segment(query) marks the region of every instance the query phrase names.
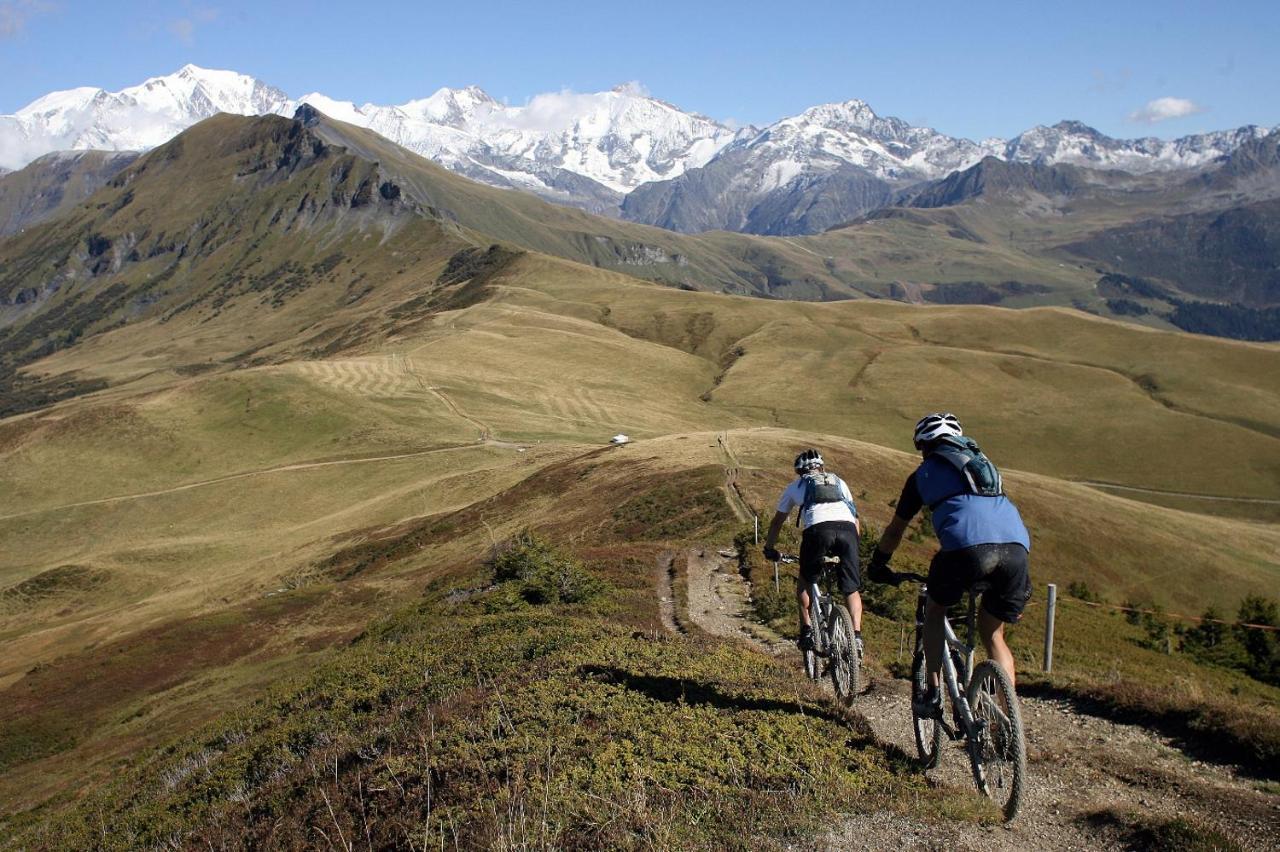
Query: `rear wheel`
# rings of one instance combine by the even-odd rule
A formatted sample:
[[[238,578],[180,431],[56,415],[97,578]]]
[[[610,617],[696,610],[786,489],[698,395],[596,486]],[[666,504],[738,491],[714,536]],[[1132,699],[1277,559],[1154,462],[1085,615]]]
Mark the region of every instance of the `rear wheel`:
[[[994,661],[986,660],[976,667],[967,691],[967,698],[975,719],[984,722],[978,742],[969,746],[975,780],[980,791],[992,798],[1001,809],[1007,822],[1013,819],[1019,807],[1026,776],[1025,737],[1018,701],[1006,672]]]
[[[940,719],[918,716],[913,705],[912,715],[913,727],[918,754],[923,768],[932,769],[938,765],[941,751],[941,746],[944,730]],[[927,673],[924,652],[920,647],[913,656],[911,684],[913,698],[924,693],[927,688]]]
[[[830,670],[833,684],[838,700],[847,705],[851,704],[860,687],[860,661],[856,650],[855,635],[850,614],[845,606],[836,604],[832,615],[829,648]]]

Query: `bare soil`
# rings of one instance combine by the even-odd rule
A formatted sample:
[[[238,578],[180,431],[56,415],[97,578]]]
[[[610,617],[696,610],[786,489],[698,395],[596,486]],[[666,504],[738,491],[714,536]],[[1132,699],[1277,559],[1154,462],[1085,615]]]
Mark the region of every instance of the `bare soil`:
[[[829,834],[814,841],[818,848],[990,850],[994,849],[1124,849],[1142,845],[1132,829],[1136,822],[1158,823],[1180,819],[1218,832],[1246,848],[1276,848],[1280,830],[1280,796],[1237,772],[1234,767],[1194,761],[1165,738],[1142,727],[1084,714],[1064,700],[1021,697],[1028,748],[1029,785],[1019,814],[1010,825],[994,826],[920,821],[889,813],[853,814]],[[803,677],[800,657],[793,644],[750,618],[750,586],[738,572],[736,559],[711,546],[687,550],[688,614],[698,628],[714,636],[744,640],[766,653],[795,659],[796,677]],[[872,659],[866,690],[855,701],[852,711],[864,718],[882,744],[914,756],[908,682],[888,676]],[[947,744],[939,767],[927,773],[934,784],[973,791],[972,780],[962,744]]]

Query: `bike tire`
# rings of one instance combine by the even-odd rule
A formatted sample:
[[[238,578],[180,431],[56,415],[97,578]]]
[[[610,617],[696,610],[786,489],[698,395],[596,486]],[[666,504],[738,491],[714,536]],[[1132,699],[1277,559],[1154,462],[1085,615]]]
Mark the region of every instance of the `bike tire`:
[[[803,652],[805,671],[807,676],[814,681],[819,680],[822,674],[821,663],[821,656],[822,644],[825,640],[822,627],[822,621],[819,602],[811,597],[809,609],[813,648]]]
[[[837,604],[833,606],[829,627],[829,655],[831,679],[838,700],[846,706],[851,705],[860,688],[860,661],[856,652],[855,634],[850,614],[845,606]]]
[[[941,719],[918,716],[913,705],[912,714],[913,729],[920,763],[924,769],[932,769],[938,767],[944,731]],[[927,687],[927,672],[924,652],[922,648],[916,650],[912,664],[912,696],[923,694]]]
[[[805,673],[808,678],[815,681],[819,679],[821,673],[819,659],[818,655],[812,650],[805,650],[803,654]]]
[[[1005,671],[992,660],[986,660],[976,666],[967,690],[967,697],[974,718],[987,721],[981,741],[969,747],[974,777],[979,790],[993,800],[1002,811],[1006,822],[1010,821],[1017,815],[1026,782],[1026,754],[1025,735],[1017,696]]]

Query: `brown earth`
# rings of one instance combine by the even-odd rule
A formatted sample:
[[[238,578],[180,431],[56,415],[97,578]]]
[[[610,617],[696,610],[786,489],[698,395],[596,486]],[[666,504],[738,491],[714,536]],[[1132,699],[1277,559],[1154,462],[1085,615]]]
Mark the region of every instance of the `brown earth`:
[[[815,843],[823,849],[1126,849],[1154,842],[1139,827],[1178,821],[1215,832],[1245,848],[1273,848],[1280,829],[1280,797],[1238,773],[1234,767],[1193,761],[1167,739],[1147,729],[1082,713],[1066,700],[1020,697],[1026,728],[1030,782],[1020,812],[1012,824],[1001,826],[923,822],[887,812],[851,816]],[[803,677],[800,658],[792,643],[750,617],[750,584],[738,573],[736,553],[709,545],[668,559],[684,561],[684,572],[662,569],[667,585],[662,595],[673,600],[683,591],[692,625],[710,635],[741,641],[745,648],[794,659],[797,678]],[[868,661],[867,687],[851,708],[886,746],[914,756],[908,682],[891,677],[877,661]],[[948,744],[938,768],[927,773],[938,786],[973,789],[963,745]],[[684,573],[688,590],[672,589],[669,578]]]

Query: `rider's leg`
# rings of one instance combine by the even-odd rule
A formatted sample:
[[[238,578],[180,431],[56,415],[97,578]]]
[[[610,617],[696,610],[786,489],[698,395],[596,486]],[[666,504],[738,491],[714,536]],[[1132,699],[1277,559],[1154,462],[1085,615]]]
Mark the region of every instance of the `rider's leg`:
[[[1003,630],[1005,623],[984,609],[979,612],[978,623],[979,632],[989,658],[993,660],[1003,668],[1010,678],[1010,685],[1016,687],[1014,658],[1005,641]]]
[[[862,624],[862,614],[863,606],[860,592],[855,591],[847,596],[846,600],[853,624],[855,632],[860,632]]]
[[[945,632],[944,625],[948,608],[930,598],[927,602],[923,629],[927,676],[930,687],[935,688],[940,687],[940,672],[943,660]]]
[[[806,628],[811,626],[809,610],[809,605],[810,601],[807,587],[802,577],[798,577],[796,583],[796,599],[798,604],[801,632]]]

